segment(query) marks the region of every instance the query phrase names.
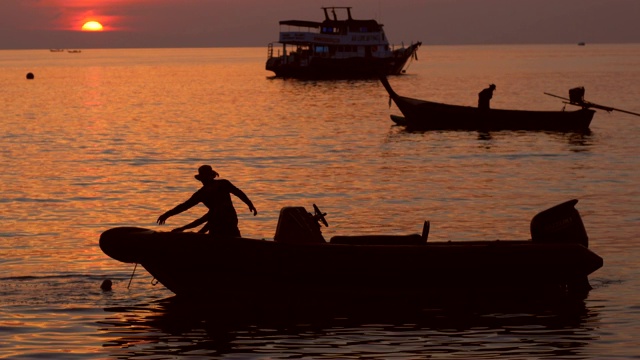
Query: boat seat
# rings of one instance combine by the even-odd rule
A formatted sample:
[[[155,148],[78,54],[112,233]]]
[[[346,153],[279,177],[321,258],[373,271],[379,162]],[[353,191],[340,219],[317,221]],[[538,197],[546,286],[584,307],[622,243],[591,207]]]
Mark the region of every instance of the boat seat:
[[[422,245],[426,244],[425,238],[418,234],[413,234],[411,235],[373,235],[351,236],[335,236],[330,239],[330,244],[364,245]]]

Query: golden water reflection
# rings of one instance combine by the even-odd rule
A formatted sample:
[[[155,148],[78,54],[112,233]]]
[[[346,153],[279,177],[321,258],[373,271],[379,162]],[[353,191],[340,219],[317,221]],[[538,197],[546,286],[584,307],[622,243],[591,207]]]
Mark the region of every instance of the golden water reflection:
[[[302,303],[290,299],[279,302],[246,301],[241,304],[209,303],[204,306],[183,303],[172,297],[150,308],[116,308],[106,309],[112,313],[102,324],[102,331],[110,335],[111,340],[104,345],[113,356],[132,358],[143,356],[214,356],[222,358],[242,356],[276,358],[306,357],[313,358],[339,358],[371,356],[375,354],[392,354],[397,358],[421,358],[440,354],[455,358],[488,357],[530,358],[534,353],[537,358],[580,357],[596,336],[593,332],[598,320],[598,313],[586,309],[582,301],[573,301],[545,303],[542,299],[518,306],[495,299],[486,303],[468,299],[449,299],[446,306],[441,302],[414,303],[403,301],[379,303],[374,300],[354,303],[336,301],[330,304]]]

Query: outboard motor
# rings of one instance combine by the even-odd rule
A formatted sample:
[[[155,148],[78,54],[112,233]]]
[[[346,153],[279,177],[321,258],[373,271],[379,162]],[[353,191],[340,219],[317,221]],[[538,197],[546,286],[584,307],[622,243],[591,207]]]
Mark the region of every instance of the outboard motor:
[[[289,243],[324,243],[326,242],[323,236],[318,222],[318,218],[307,212],[304,207],[285,207],[281,209],[274,239],[276,242]]]
[[[585,87],[577,87],[569,90],[569,95],[570,103],[577,104],[583,104],[584,102]]]
[[[574,199],[555,206],[539,213],[533,217],[530,227],[531,234],[533,242],[558,243],[578,243],[588,248],[588,237],[579,212],[575,209],[575,205],[579,201]]]

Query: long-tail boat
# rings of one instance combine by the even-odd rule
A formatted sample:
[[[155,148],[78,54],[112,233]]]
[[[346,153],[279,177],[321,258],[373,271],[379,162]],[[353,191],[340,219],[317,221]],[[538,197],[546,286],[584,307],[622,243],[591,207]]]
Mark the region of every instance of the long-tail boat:
[[[542,111],[497,109],[489,108],[485,109],[477,107],[454,105],[401,96],[394,91],[386,77],[381,76],[380,80],[392,100],[404,117],[392,116],[392,120],[410,130],[470,130],[487,131],[510,130],[550,131],[573,132],[587,132],[595,112],[588,106],[573,111]]]

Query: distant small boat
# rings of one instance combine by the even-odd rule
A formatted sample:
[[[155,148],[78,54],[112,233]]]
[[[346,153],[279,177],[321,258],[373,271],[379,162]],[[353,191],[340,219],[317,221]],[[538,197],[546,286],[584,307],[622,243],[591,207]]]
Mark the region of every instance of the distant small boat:
[[[49,49],[50,52],[63,52],[66,50],[64,49]]]
[[[580,46],[584,46],[587,44],[584,42],[579,42],[578,45]]]
[[[520,130],[543,131],[587,131],[595,111],[587,108],[574,111],[538,111],[494,109],[481,109],[476,107],[453,105],[411,98],[398,95],[391,87],[386,77],[380,77],[381,81],[393,101],[405,117],[393,116],[392,120],[398,124],[405,126],[410,130]]]
[[[80,53],[83,51],[79,50],[68,50],[69,53]]]
[[[279,43],[269,43],[268,48],[268,57],[265,68],[274,72],[276,77],[303,78],[375,78],[378,74],[397,75],[405,72],[405,66],[410,59],[417,59],[417,51],[421,44],[421,41],[395,50],[391,48],[383,29],[383,25],[374,20],[358,20],[351,18],[351,7],[323,7],[325,20],[321,22],[298,20],[290,20],[280,21],[281,27],[287,27],[279,32]],[[346,18],[339,19],[335,10],[346,11]],[[274,55],[275,44],[281,44],[281,51]]]

